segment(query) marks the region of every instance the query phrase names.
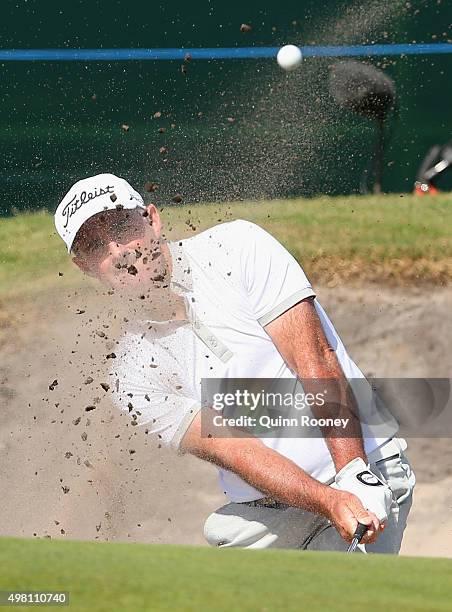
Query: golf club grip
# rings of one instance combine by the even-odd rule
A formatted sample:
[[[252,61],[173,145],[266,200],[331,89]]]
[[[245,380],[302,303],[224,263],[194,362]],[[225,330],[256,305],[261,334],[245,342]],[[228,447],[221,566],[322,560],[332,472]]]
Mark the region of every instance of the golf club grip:
[[[354,538],[356,538],[359,543],[366,532],[369,526],[358,522],[358,525],[356,529],[354,534]]]

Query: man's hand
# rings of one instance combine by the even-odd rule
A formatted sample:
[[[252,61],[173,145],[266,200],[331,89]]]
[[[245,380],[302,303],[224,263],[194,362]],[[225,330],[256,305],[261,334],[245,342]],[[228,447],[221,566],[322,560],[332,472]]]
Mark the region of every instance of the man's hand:
[[[380,522],[375,514],[366,510],[358,498],[354,495],[345,491],[336,490],[330,487],[330,493],[326,501],[324,514],[331,522],[344,540],[351,542],[359,521],[359,523],[368,525],[368,529],[360,542],[364,544],[370,544],[375,542],[378,536],[385,529],[385,524]]]
[[[372,472],[363,460],[359,458],[355,458],[342,468],[335,478],[335,482],[332,486],[342,491],[347,491],[357,496],[365,508],[374,513],[380,522],[387,521],[392,502],[392,493],[390,488]]]

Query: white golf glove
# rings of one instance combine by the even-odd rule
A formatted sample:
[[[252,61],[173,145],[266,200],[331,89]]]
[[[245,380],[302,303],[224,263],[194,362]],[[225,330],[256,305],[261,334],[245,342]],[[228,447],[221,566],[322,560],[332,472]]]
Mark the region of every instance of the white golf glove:
[[[375,514],[381,523],[387,520],[393,499],[391,489],[371,471],[362,458],[356,458],[347,464],[337,473],[332,487],[352,493],[358,497],[365,508]]]

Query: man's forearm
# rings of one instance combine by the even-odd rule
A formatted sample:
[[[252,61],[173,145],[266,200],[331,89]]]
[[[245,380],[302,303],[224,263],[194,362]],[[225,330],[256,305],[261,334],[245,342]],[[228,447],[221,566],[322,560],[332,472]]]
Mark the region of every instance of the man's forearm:
[[[310,407],[316,418],[330,418],[338,419],[341,425],[335,426],[327,426],[320,428],[328,447],[337,471],[358,456],[367,462],[364,446],[358,408],[353,392],[333,351],[325,356],[324,363],[314,371],[312,371],[309,378],[300,378],[305,392],[313,393],[314,397],[323,397],[323,401],[315,403]],[[346,427],[342,426],[342,422],[346,422]]]
[[[353,494],[327,486],[314,479],[292,461],[272,449],[267,448],[260,439],[242,437],[243,432],[234,428],[229,438],[216,438],[208,434],[201,426],[201,415],[198,413],[181,441],[180,450],[196,455],[236,474],[260,492],[264,496],[269,496],[290,506],[300,508],[324,516],[333,524],[344,539],[350,542],[359,521],[370,526],[362,542],[369,543],[374,542],[379,532],[379,523],[377,517],[365,509],[359,499]],[[208,411],[204,409],[204,414],[208,418]]]
[[[196,455],[236,474],[256,489],[262,492],[263,496],[269,496],[281,502],[327,516],[332,490],[327,486],[314,479],[289,459],[264,445],[260,440],[247,438],[239,439],[202,438],[193,431],[184,438],[184,450]]]
[[[336,416],[337,418],[348,419],[346,429],[332,428],[323,428],[322,432],[330,451],[335,466],[338,471],[352,459],[360,457],[366,460],[363,444],[358,409],[352,392],[335,353],[327,339],[315,307],[314,299],[310,298],[302,301],[268,324],[265,328],[284,360],[301,381],[305,392],[315,394],[323,391],[326,383],[332,391],[325,396],[326,405],[311,406],[312,412],[319,418]]]

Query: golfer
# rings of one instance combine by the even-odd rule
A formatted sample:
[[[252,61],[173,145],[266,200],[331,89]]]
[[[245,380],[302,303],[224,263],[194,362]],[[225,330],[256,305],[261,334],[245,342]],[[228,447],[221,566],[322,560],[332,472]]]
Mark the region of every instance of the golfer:
[[[219,482],[228,502],[207,518],[203,534],[211,545],[222,547],[266,548],[270,547],[345,551],[359,523],[368,526],[359,548],[363,552],[398,553],[412,500],[415,478],[405,454],[406,442],[396,437],[398,424],[389,417],[374,419],[380,409],[363,374],[351,359],[301,267],[274,237],[255,224],[241,220],[220,224],[185,240],[173,242],[162,239],[162,221],[154,204],[145,207],[142,198],[126,181],[111,174],[101,174],[76,182],[55,211],[55,225],[76,265],[130,303],[139,303],[146,315],[134,317],[119,341],[114,368],[120,383],[114,398],[119,408],[130,414],[132,424],[142,426],[180,454],[191,453],[218,466]],[[203,404],[202,387],[204,381],[233,381],[238,379],[270,380],[280,384],[290,382],[311,397],[309,435],[299,429],[297,436],[272,430],[271,438],[260,426],[251,432],[235,426],[217,406]],[[227,435],[216,435],[218,420],[226,421]],[[357,380],[369,394],[351,389]]]

